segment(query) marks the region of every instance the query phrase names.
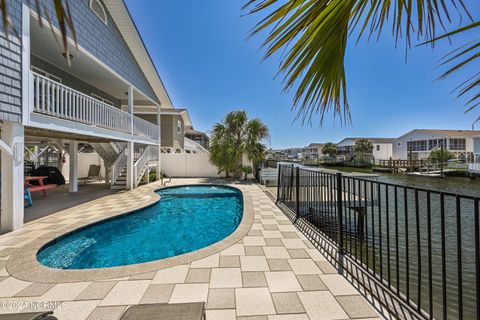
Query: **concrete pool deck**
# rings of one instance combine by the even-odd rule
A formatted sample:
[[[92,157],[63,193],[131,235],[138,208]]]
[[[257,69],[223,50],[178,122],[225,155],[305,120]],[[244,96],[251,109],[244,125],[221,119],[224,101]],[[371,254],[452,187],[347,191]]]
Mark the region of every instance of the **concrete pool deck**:
[[[84,225],[115,215],[137,209],[159,199],[151,191],[160,187],[159,183],[150,184],[129,192],[123,192],[105,197],[68,209],[29,223],[21,230],[0,236],[0,313],[25,312],[52,309],[56,306],[55,315],[61,320],[68,319],[77,320],[118,319],[128,306],[145,303],[176,303],[206,301],[208,320],[302,320],[333,319],[379,319],[379,315],[351,284],[337,272],[330,262],[298,231],[259,186],[252,184],[235,184],[230,184],[240,189],[251,206],[252,222],[241,226],[248,226],[234,241],[205,252],[200,256],[174,262],[170,265],[158,265],[144,273],[142,268],[120,274],[103,269],[101,277],[68,277],[64,271],[54,270],[58,277],[36,270],[28,259],[22,260],[17,257],[26,256],[47,240]],[[186,179],[175,179],[167,186],[216,182],[225,184],[226,180]]]

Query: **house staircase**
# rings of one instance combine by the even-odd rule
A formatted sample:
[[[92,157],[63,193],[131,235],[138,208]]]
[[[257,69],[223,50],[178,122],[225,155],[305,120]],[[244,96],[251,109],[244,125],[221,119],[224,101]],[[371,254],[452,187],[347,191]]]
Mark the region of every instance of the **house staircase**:
[[[125,164],[120,170],[117,177],[111,185],[111,189],[117,189],[124,190],[126,189],[127,177],[127,165]],[[138,157],[134,157],[134,163],[138,161]]]
[[[134,187],[137,187],[144,178],[148,181],[148,176],[150,172],[150,167],[157,164],[158,154],[158,147],[148,146],[139,152],[134,152],[133,177],[133,181]],[[125,148],[120,154],[112,166],[111,187],[113,189],[126,189],[127,179],[127,157],[126,157]]]
[[[109,168],[109,175],[111,182],[111,189],[126,189],[127,183],[127,167],[126,144],[111,142],[109,143],[91,143],[92,146],[104,161],[106,168]],[[158,158],[158,147],[152,146],[147,146],[137,152],[134,152],[134,163],[133,167],[134,175],[134,188],[145,178],[149,175],[151,165],[155,165]]]
[[[91,143],[91,145],[97,153],[104,161],[106,167],[109,167],[115,162],[122,150],[126,148],[126,144],[124,143],[113,142],[109,142],[107,143]]]

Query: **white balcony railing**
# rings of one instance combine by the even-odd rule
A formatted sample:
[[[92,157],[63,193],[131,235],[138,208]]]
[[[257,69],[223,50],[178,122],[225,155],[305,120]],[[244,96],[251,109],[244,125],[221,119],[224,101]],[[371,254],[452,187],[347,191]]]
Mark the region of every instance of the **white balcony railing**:
[[[202,146],[198,143],[188,138],[184,138],[184,149],[192,152],[199,153],[206,153],[209,151]]]
[[[159,126],[132,115],[119,109],[50,79],[33,72],[32,71],[34,96],[33,109],[34,112],[80,123],[125,133],[133,133],[134,135],[147,137],[152,139],[159,140],[160,130]],[[132,126],[133,121],[133,132]]]
[[[149,137],[154,139],[159,140],[160,136],[159,135],[160,133],[159,126],[155,124],[140,118],[134,116],[133,120],[134,134],[137,135]]]

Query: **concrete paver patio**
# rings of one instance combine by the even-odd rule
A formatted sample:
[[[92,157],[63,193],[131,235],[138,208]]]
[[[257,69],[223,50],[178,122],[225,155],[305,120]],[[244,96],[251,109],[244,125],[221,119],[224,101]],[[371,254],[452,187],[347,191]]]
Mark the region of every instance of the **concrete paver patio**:
[[[63,228],[70,225],[85,224],[108,212],[118,210],[132,210],[149,202],[148,194],[161,185],[151,184],[132,191],[115,194],[54,214],[27,224],[23,230],[0,236],[0,313],[22,312],[47,309],[57,306],[54,314],[61,320],[91,320],[118,319],[128,306],[146,303],[177,303],[202,301],[207,303],[207,320],[306,320],[329,319],[367,319],[380,317],[349,282],[344,279],[327,260],[291,223],[262,190],[256,184],[242,184],[238,186],[251,201],[253,208],[253,223],[247,235],[235,244],[195,261],[157,270],[108,279],[85,281],[52,281],[48,277],[43,281],[27,281],[13,277],[6,266],[10,257],[18,250],[27,250],[30,243],[51,233],[61,234]],[[205,183],[205,179],[176,179],[168,186],[184,184]]]

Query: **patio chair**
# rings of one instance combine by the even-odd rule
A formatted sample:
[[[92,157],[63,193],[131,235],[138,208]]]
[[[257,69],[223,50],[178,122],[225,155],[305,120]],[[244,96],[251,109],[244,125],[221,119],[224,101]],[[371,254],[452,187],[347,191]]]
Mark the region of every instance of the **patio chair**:
[[[88,182],[96,181],[100,181],[103,180],[103,179],[100,172],[101,170],[101,166],[99,165],[91,165],[89,166],[89,170],[87,176],[88,177],[84,177],[77,179],[80,181],[84,181],[84,185]]]
[[[8,314],[4,314],[0,315],[0,320],[57,320],[59,319],[53,316],[52,317],[53,311],[49,311],[45,312],[32,312],[26,313]]]
[[[205,305],[202,301],[197,303],[167,304],[152,304],[136,305],[129,308],[126,311],[122,316],[120,320],[205,320]]]

